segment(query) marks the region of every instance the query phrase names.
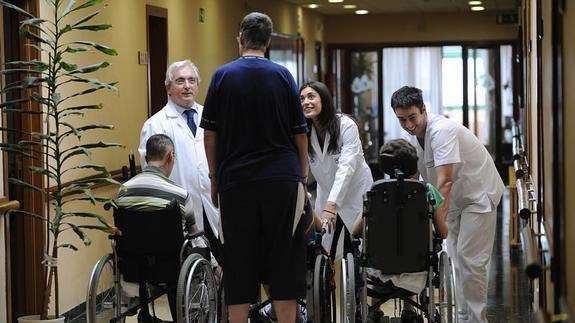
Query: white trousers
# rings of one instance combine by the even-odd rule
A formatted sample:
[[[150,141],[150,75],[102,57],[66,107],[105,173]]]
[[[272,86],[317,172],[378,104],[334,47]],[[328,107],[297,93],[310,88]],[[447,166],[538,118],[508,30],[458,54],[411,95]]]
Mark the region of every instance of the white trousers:
[[[495,237],[497,206],[493,206],[492,211],[487,213],[467,212],[458,210],[449,212],[447,218],[448,231],[447,244],[448,253],[454,265],[456,276],[456,299],[459,312],[460,323],[488,323],[486,316],[487,288],[488,281],[487,274]]]

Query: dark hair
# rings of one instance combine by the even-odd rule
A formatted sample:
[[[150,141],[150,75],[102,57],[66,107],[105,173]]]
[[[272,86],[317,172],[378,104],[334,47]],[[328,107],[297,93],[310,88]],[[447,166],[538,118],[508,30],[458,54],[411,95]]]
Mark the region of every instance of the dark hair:
[[[422,91],[416,87],[404,86],[403,87],[394,92],[391,98],[391,106],[394,110],[398,108],[411,108],[413,105],[420,109],[424,106],[422,95]]]
[[[271,18],[265,14],[257,12],[252,12],[244,17],[240,25],[240,30],[243,40],[242,46],[247,49],[265,49],[269,44],[273,28],[273,24]]]
[[[397,164],[395,166],[401,170],[407,176],[411,176],[417,172],[417,159],[418,161],[417,151],[415,147],[407,141],[403,139],[394,139],[385,143],[381,148],[379,152],[380,167],[382,168],[383,172],[393,175],[390,169],[386,169],[383,161],[385,156],[392,156]]]
[[[319,94],[322,108],[318,118],[320,126],[330,134],[330,141],[328,144],[328,152],[333,154],[339,150],[339,146],[338,142],[340,134],[340,120],[336,113],[336,111],[330,91],[325,84],[317,81],[310,81],[301,86],[299,92],[300,94],[307,87],[311,88]],[[312,158],[314,154],[311,145],[308,145],[308,152]],[[312,121],[308,119],[308,125],[312,127]],[[308,143],[310,134],[308,133]]]
[[[148,138],[146,145],[146,159],[149,163],[149,161],[158,161],[163,159],[167,153],[169,148],[174,146],[173,142],[170,137],[164,134],[155,134]]]

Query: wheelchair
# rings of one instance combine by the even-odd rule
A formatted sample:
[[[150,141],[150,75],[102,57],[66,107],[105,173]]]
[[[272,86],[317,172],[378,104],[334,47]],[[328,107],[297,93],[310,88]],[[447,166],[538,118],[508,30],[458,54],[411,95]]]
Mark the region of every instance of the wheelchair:
[[[174,199],[165,209],[153,212],[136,212],[120,208],[114,208],[114,221],[119,233],[109,236],[112,246],[112,253],[103,256],[96,264],[91,272],[86,299],[86,318],[88,323],[103,322],[124,322],[127,316],[134,316],[140,308],[144,308],[164,294],[176,290],[176,322],[216,322],[218,318],[218,299],[215,276],[208,258],[210,254],[208,245],[204,248],[194,248],[191,241],[202,236],[202,232],[184,235],[182,225],[180,208]]]
[[[308,240],[306,267],[307,265],[306,279],[307,285],[306,298],[297,300],[298,308],[297,323],[330,323],[336,321],[336,314],[335,273],[333,263],[321,243],[322,235],[311,228],[311,233]],[[271,304],[272,300],[267,300],[251,305],[249,314],[250,322],[255,323],[267,323],[274,321],[262,313],[262,310]],[[311,203],[308,201],[305,206],[305,211],[300,225],[305,225],[308,229],[313,227],[313,219]],[[299,309],[305,308],[306,315],[302,316]]]
[[[391,156],[382,156],[382,167],[385,173],[395,175],[395,179],[384,179],[376,181],[366,196],[363,215],[364,219],[363,241],[354,240],[355,252],[347,253],[341,263],[341,275],[340,316],[343,322],[401,322],[401,319],[384,316],[379,306],[391,299],[398,299],[418,310],[427,318],[427,322],[441,323],[446,322],[457,322],[457,308],[455,300],[454,269],[448,256],[442,245],[442,239],[433,237],[433,212],[428,201],[426,184],[415,180],[407,179],[402,170],[409,174],[415,174],[417,165],[415,161],[402,160]],[[409,273],[426,273],[425,287],[419,295],[419,303],[410,298],[417,293],[396,286],[390,281],[382,281],[381,277]],[[382,275],[368,275],[368,268],[380,270]],[[367,304],[370,297],[371,303]]]

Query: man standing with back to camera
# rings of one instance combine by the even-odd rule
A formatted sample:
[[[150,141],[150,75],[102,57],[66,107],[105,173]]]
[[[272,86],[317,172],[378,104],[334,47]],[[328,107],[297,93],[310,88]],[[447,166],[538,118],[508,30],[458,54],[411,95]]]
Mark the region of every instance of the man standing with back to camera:
[[[218,68],[212,77],[200,126],[205,129],[205,148],[208,161],[213,203],[220,204],[225,275],[224,279],[225,293],[231,323],[247,322],[250,303],[257,301],[260,283],[269,283],[269,290],[279,322],[295,323],[297,299],[305,296],[306,240],[298,223],[303,210],[304,188],[308,170],[307,157],[307,126],[300,106],[297,87],[293,78],[287,69],[266,59],[263,55],[271,40],[272,22],[267,15],[255,12],[246,15],[241,23],[238,37],[240,58]]]
[[[417,148],[418,160],[418,169],[424,180],[434,185],[446,199],[441,207],[447,211],[447,224],[448,228],[447,249],[455,267],[457,285],[456,290],[456,298],[459,310],[459,322],[487,322],[486,313],[487,291],[487,269],[494,244],[497,213],[497,208],[504,190],[504,186],[490,154],[476,136],[465,127],[454,121],[427,111],[423,101],[421,90],[415,87],[403,86],[392,95],[391,104],[402,128],[408,133],[407,139]]]

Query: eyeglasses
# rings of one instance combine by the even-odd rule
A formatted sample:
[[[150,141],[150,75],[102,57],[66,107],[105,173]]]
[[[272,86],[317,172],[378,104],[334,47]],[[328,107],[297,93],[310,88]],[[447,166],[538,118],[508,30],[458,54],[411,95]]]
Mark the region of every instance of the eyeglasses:
[[[172,156],[174,159],[174,160],[177,159],[176,156],[176,154],[174,150],[173,150],[170,152]]]
[[[186,84],[186,82],[191,83],[189,84],[194,85],[198,84],[198,78],[194,77],[187,78],[180,77],[182,78],[177,78],[174,82],[176,85],[181,86]]]

